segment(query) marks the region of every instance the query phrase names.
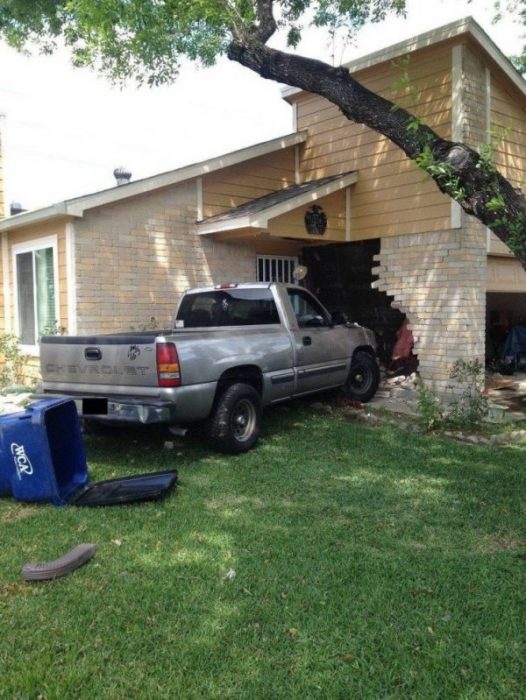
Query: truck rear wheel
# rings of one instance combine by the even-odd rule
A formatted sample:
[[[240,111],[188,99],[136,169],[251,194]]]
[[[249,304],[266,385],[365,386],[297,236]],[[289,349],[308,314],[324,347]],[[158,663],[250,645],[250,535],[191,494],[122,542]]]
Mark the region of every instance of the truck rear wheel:
[[[350,399],[360,401],[365,403],[371,399],[377,391],[380,379],[380,373],[378,364],[375,358],[367,352],[358,351],[353,358],[347,380],[344,386],[345,395]]]
[[[211,439],[217,449],[225,453],[238,454],[248,451],[255,445],[259,437],[261,429],[261,399],[257,391],[250,384],[236,383],[227,387],[220,396],[210,419],[208,432]]]

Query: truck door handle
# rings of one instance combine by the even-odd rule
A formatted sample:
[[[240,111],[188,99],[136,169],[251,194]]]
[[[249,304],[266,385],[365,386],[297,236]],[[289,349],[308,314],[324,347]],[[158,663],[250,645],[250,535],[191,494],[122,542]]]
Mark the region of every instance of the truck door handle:
[[[84,354],[86,360],[93,361],[101,360],[102,358],[102,351],[98,348],[90,347],[92,348],[86,348]]]
[[[302,338],[302,342],[304,346],[308,346],[312,344],[312,338],[309,336],[305,336]]]

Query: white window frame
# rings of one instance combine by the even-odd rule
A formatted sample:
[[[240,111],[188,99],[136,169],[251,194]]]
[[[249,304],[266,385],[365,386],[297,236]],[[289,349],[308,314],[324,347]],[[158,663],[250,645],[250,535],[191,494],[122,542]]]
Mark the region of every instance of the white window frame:
[[[290,264],[291,262],[294,270],[299,264],[299,260],[298,256],[290,256],[268,255],[257,255],[256,260],[256,278],[258,282],[270,282],[273,280],[260,279],[259,272],[260,261],[286,261]],[[293,279],[291,274],[291,279],[284,282],[290,284],[295,284],[295,280]]]
[[[17,255],[49,248],[53,248],[53,260],[55,291],[55,315],[58,326],[61,322],[60,315],[60,298],[59,275],[58,246],[58,238],[55,234],[51,236],[45,237],[13,245],[11,250],[12,254],[12,265],[14,285],[13,284],[15,333],[19,338],[20,334],[19,308],[18,299],[18,288]],[[35,345],[19,344],[20,349],[23,353],[38,357],[40,354],[40,346],[37,341]],[[33,264],[33,277],[36,290],[35,278],[35,268]],[[36,321],[35,317],[35,330],[38,331]]]

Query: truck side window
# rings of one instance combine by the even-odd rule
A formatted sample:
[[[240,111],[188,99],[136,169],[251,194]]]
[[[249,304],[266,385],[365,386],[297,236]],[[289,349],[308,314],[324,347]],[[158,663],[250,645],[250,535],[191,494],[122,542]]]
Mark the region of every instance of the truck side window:
[[[316,327],[328,325],[326,313],[322,306],[317,301],[317,300],[304,290],[289,288],[287,290],[299,327]]]

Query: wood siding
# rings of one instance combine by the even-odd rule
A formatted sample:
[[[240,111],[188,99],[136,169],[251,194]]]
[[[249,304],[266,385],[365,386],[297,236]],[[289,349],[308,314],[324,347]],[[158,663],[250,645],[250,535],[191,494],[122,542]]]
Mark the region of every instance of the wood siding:
[[[3,154],[2,133],[0,129],[0,219],[5,217],[5,202],[4,179]],[[0,127],[1,127],[2,114],[0,115]]]
[[[494,158],[495,163],[504,176],[508,178],[515,187],[519,187],[526,193],[526,109],[523,97],[522,103],[514,91],[510,90],[503,78],[492,75],[491,88],[491,127],[496,133],[495,137]]]
[[[294,148],[290,148],[250,160],[203,177],[203,214],[204,218],[216,215],[249,201],[292,185],[295,181]]]
[[[306,205],[276,217],[269,222],[268,229],[271,235],[294,238],[304,241],[320,243],[324,241],[331,242],[345,242],[345,191],[340,191],[317,200],[313,204],[322,207],[327,217],[327,227],[325,232],[322,236],[310,235],[305,228],[304,216],[311,205]]]
[[[526,292],[526,272],[518,261],[511,258],[488,256],[487,279],[487,292]]]
[[[301,158],[300,168],[302,180],[308,180],[354,170],[358,172],[358,182],[352,187],[351,220],[351,240],[360,240],[382,236],[441,230],[450,226],[450,202],[401,151],[387,139],[367,127],[348,121],[333,104],[316,95],[301,93],[290,98],[298,105],[298,130],[307,130],[309,137]],[[358,72],[356,76],[366,87],[400,104],[424,120],[441,135],[447,138],[451,137],[451,108],[452,100],[451,63],[451,44],[414,52],[407,67],[386,62]],[[396,91],[393,86],[407,68],[416,98],[411,98],[410,90]]]

